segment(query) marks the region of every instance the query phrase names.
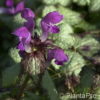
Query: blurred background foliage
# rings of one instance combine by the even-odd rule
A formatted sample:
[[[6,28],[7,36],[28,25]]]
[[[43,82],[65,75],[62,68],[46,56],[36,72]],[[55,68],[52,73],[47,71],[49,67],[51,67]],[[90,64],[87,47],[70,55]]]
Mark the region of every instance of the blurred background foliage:
[[[59,66],[54,63],[54,61],[51,62],[51,66],[48,67],[47,71],[42,75],[42,79],[40,81],[40,76],[36,75],[32,76],[32,80],[29,81],[27,86],[23,94],[22,100],[71,100],[71,98],[66,94],[69,93],[84,93],[99,94],[95,99],[96,100],[100,100],[100,5],[100,0],[25,0],[25,5],[33,10],[36,16],[36,22],[37,30],[36,30],[40,35],[41,33],[40,24],[39,24],[43,16],[44,16],[49,12],[53,11],[57,11],[64,15],[64,20],[59,24],[60,30],[61,30],[59,34],[54,34],[48,38],[53,39],[55,44],[63,49],[69,57],[69,62],[65,63],[65,65],[63,66]],[[16,46],[18,42],[16,37],[11,34],[13,31],[15,29],[22,25],[25,20],[21,18],[20,14],[13,15],[3,14],[0,10],[0,39],[1,43],[0,52],[0,100],[15,100],[11,98],[17,97],[16,96],[16,95],[19,90],[20,85],[22,84],[25,77],[25,75],[24,75],[19,80],[19,78],[21,71],[20,63],[21,59],[16,48]],[[0,0],[0,7],[6,7],[5,4],[5,0]],[[15,4],[16,3],[22,0],[15,0]],[[90,98],[88,97],[84,100],[89,100]]]

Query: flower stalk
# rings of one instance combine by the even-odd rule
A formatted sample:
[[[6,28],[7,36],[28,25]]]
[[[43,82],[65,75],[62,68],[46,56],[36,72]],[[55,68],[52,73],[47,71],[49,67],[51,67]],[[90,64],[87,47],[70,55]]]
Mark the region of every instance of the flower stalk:
[[[18,94],[17,95],[16,99],[14,100],[21,100],[21,98],[23,94],[28,82],[30,78],[30,77],[31,76],[27,75],[22,85]]]

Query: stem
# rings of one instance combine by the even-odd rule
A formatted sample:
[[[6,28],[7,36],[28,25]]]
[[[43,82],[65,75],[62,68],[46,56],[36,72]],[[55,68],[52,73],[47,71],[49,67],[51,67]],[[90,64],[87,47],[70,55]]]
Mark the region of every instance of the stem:
[[[23,84],[22,85],[18,94],[16,98],[16,100],[21,100],[21,98],[24,92],[25,87],[26,87],[28,82],[30,78],[28,75],[27,75],[25,79]]]

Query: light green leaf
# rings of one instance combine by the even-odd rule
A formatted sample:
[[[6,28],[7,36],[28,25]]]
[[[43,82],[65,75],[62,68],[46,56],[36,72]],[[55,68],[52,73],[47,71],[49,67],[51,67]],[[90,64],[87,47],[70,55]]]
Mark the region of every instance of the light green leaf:
[[[72,0],[43,0],[44,3],[53,5],[58,4],[65,6],[70,4]]]
[[[15,48],[11,48],[10,51],[9,55],[10,55],[13,60],[17,63],[20,63],[21,62],[21,58],[19,54],[19,50]]]
[[[63,33],[64,34],[70,34],[74,33],[72,26],[71,26],[67,23],[63,23],[59,26],[60,28],[60,33],[59,34]]]
[[[42,81],[42,85],[43,87],[47,92],[50,99],[51,100],[60,100],[56,89],[52,80],[48,72],[46,71],[43,77]]]
[[[88,31],[89,31],[97,29],[96,25],[91,24],[83,20],[84,21],[79,22],[78,24],[73,27],[78,28]]]
[[[82,21],[82,19],[81,14],[72,10],[71,9],[60,6],[59,6],[57,10],[63,15],[64,15],[64,22],[68,23],[70,25],[75,25]]]
[[[89,35],[86,36],[82,39],[81,40],[79,44],[78,46],[77,44],[77,48],[85,45],[94,46],[94,47],[99,45],[99,41],[96,40],[96,39]]]
[[[69,24],[65,23],[64,23],[59,26],[60,28],[60,33],[57,34],[53,34],[52,37],[53,41],[54,40],[56,45],[64,49],[68,49],[66,48],[70,47],[74,45],[76,40],[72,33],[73,33],[73,29],[72,28]]]
[[[57,7],[51,6],[45,6],[42,12],[42,16],[44,17],[47,13],[58,10],[55,8]]]
[[[89,5],[91,0],[73,0],[74,3],[78,3],[77,4],[82,6]]]
[[[91,0],[90,5],[90,11],[94,11],[92,12],[96,11],[99,11],[100,9],[100,0]]]
[[[62,48],[63,49],[67,49],[72,46],[74,45],[75,41],[75,40],[74,36],[68,35],[69,34],[64,35],[63,33],[61,34],[60,34],[57,36],[55,37],[57,38],[55,42],[55,43],[57,46]]]
[[[75,47],[79,49],[81,53],[85,54],[87,56],[91,56],[96,53],[100,50],[100,45],[99,41],[96,40],[96,39],[89,35],[87,35],[87,36],[82,39],[81,39],[79,43],[79,44]],[[86,46],[90,47],[89,48],[89,50],[85,51],[83,48]],[[82,49],[83,49],[83,50],[82,51]]]
[[[74,74],[74,75],[78,76],[82,69],[83,66],[84,68],[85,62],[85,61],[82,56],[75,52],[72,52],[66,51],[68,56],[69,56],[69,61],[62,67],[61,72],[65,74],[66,75],[70,75]]]
[[[24,63],[23,61],[24,67],[26,71],[27,72],[31,75],[36,75],[40,74],[40,70],[41,64],[40,58],[39,60],[37,57],[29,57],[29,59],[25,58],[27,59],[24,59]],[[26,62],[27,62],[27,63],[26,64]]]
[[[12,19],[14,27],[16,28],[23,25],[23,24],[26,20],[20,16],[22,15],[20,14],[16,14],[18,15],[14,16],[13,21]]]
[[[20,65],[18,64],[16,64],[12,66],[5,69],[2,73],[3,78],[2,81],[3,86],[9,86],[15,83],[17,78],[18,78],[18,76],[20,72]]]

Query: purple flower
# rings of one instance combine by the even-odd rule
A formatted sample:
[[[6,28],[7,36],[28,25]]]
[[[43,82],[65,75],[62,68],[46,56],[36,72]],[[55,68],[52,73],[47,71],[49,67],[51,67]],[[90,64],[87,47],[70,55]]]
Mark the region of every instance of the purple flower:
[[[18,46],[16,47],[19,49],[21,50],[19,51],[24,51],[25,50],[25,46],[23,45],[26,45],[22,42],[19,42]]]
[[[12,33],[18,37],[20,42],[19,41],[18,48],[18,49],[23,50],[25,50],[25,46],[26,48],[27,44],[28,46],[31,40],[31,34],[27,28],[23,26],[24,27],[19,28]]]
[[[46,15],[42,20],[41,23],[41,27],[43,31],[43,33],[41,37],[41,40],[44,41],[47,39],[48,35],[48,33],[59,33],[59,31],[60,31],[58,26],[54,25],[60,22],[63,18],[63,15],[62,15],[56,11],[53,12],[51,12]]]
[[[5,3],[8,8],[4,8],[2,7],[0,8],[0,12],[10,14],[16,14],[20,12],[24,9],[24,1],[19,2],[14,8],[14,0],[6,0],[6,2]]]
[[[31,32],[32,32],[35,26],[35,23],[33,18],[29,18],[28,17],[27,22],[24,23],[24,26],[28,28],[27,29]]]
[[[63,18],[64,17],[57,12],[56,11],[48,13],[42,20],[41,23],[41,25],[43,33],[41,37],[40,37],[36,34],[34,32],[33,37],[31,34],[35,26],[34,19],[35,15],[34,14],[30,9],[26,8],[22,11],[22,17],[26,19],[28,21],[26,22],[25,22],[23,26],[14,31],[13,34],[17,36],[19,39],[19,43],[17,47],[21,52],[24,52],[24,55],[27,51],[29,54],[29,56],[33,57],[33,56],[37,57],[41,57],[37,59],[40,59],[42,62],[41,63],[45,62],[43,60],[43,56],[46,60],[51,61],[53,59],[55,59],[55,63],[58,65],[62,65],[66,62],[68,61],[68,57],[61,48],[58,47],[54,45],[53,44],[52,40],[48,39],[49,33],[58,33],[60,31],[58,26],[54,25],[60,22]],[[43,55],[42,59],[41,56],[41,55]]]
[[[6,2],[5,2],[7,7],[13,7],[14,3],[14,1],[12,0],[6,0]]]
[[[33,20],[34,16],[33,14],[34,14],[31,9],[27,9],[25,8],[22,12],[23,19],[24,17],[27,21],[23,23],[25,24],[21,27],[15,30],[13,33],[15,35],[19,38],[19,43],[17,47],[19,50],[23,51],[27,49],[27,50],[30,49],[29,44],[30,46],[31,37],[31,33],[33,30],[35,26],[34,19]]]
[[[27,27],[27,28],[31,33],[33,29],[34,29],[35,25],[34,19],[32,19],[36,16],[35,15],[31,9],[27,8],[26,8],[21,12],[21,16],[27,20],[28,21],[24,23],[24,26]]]
[[[57,48],[55,49],[50,49],[48,52],[48,60],[51,61],[53,59],[55,59],[55,63],[58,65],[63,65],[65,61],[66,63],[68,61],[68,57],[64,52],[62,49]]]
[[[20,12],[24,10],[24,1],[19,2],[16,6],[15,11],[16,13]]]
[[[26,19],[33,18],[35,17],[35,15],[31,9],[27,8],[26,8],[22,11],[21,16]]]

